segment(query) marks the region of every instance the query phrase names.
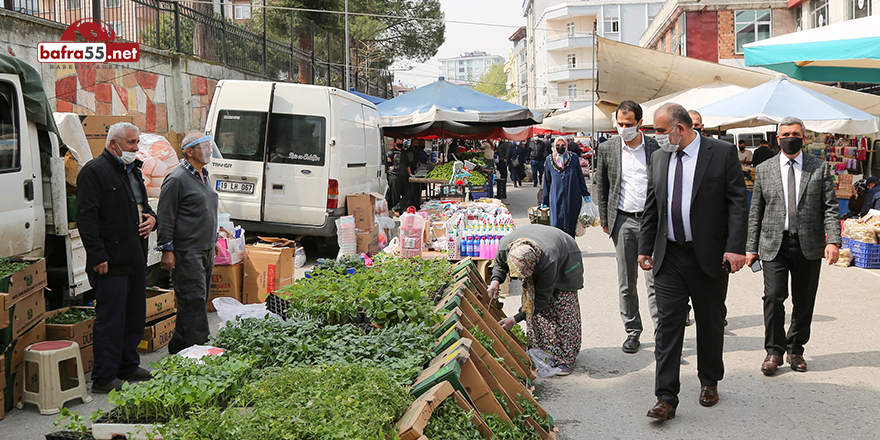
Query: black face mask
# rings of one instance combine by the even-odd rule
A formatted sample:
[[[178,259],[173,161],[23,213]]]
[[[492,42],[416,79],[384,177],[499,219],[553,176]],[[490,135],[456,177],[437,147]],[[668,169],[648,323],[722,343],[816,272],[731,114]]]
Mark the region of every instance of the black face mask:
[[[744,146],[739,146],[739,150],[742,151],[743,151],[747,148]]]
[[[698,133],[702,133],[702,128],[700,128],[694,127],[694,130]]]
[[[564,146],[556,146],[556,150],[558,154],[562,154],[566,151],[566,147]]]
[[[785,138],[780,138],[780,146],[783,152],[791,155],[795,154],[802,149],[803,145],[803,139],[798,137],[789,137]]]

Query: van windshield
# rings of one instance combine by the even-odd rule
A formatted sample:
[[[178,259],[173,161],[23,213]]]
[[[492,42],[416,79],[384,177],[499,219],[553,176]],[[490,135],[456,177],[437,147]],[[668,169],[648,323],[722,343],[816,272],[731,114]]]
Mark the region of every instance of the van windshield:
[[[224,159],[257,161],[264,162],[264,136],[266,121],[266,112],[241,111],[233,110],[221,110],[218,116],[215,140]]]
[[[269,162],[314,166],[323,166],[325,162],[325,117],[283,114],[272,114],[270,122],[269,151]]]

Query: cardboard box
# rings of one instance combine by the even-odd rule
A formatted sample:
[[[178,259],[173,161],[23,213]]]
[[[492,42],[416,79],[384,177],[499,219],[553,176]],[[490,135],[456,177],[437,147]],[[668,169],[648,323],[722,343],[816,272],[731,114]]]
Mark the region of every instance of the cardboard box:
[[[27,347],[38,342],[42,342],[46,340],[46,329],[44,320],[40,322],[28,330],[17,339],[13,341],[7,346],[5,354],[6,362],[5,368],[7,373],[7,376],[18,371],[23,364],[24,352]]]
[[[93,342],[93,337],[94,317],[74,324],[46,324],[47,340],[67,340],[76,342],[81,347],[90,346]],[[66,307],[49,312],[46,316],[47,321],[51,318],[72,309],[82,309],[95,310],[91,307]]]
[[[6,386],[4,390],[3,397],[4,402],[3,409],[7,413],[21,401],[23,385],[23,373],[14,373],[7,376]]]
[[[243,272],[244,262],[232,265],[213,266],[210,290],[207,306],[207,311],[212,312],[216,311],[211,301],[215,298],[222,297],[229,297],[241,301],[242,296]]]
[[[146,312],[145,321],[149,322],[176,312],[176,304],[173,290],[163,289],[156,287],[151,287],[146,290]]]
[[[480,415],[463,396],[460,392],[455,390],[451,382],[445,381],[437,384],[416,400],[408,409],[397,425],[398,433],[401,440],[419,440],[423,435],[424,430],[428,424],[433,411],[449,398],[454,399],[459,406],[467,413],[473,412],[475,416],[470,419],[477,427],[484,439],[491,439],[493,435]]]
[[[377,199],[384,199],[383,195],[373,192],[368,193],[356,193],[346,196],[346,203],[348,214],[354,217],[357,230],[366,231],[374,229],[375,221],[375,204]]]
[[[244,276],[242,297],[244,304],[261,303],[265,302],[268,295],[285,286],[292,284],[295,279],[294,257],[295,246],[276,247],[268,244],[259,243],[254,245],[245,246]]]
[[[42,289],[32,293],[19,301],[6,311],[0,311],[0,315],[3,315],[3,320],[10,324],[0,331],[0,344],[7,344],[20,336],[37,322],[45,317],[46,313],[45,297]]]
[[[47,275],[45,259],[41,258],[39,259],[20,259],[25,261],[32,262],[28,267],[6,277],[0,279],[0,306],[2,310],[6,310],[16,303],[24,299],[34,292],[42,289],[47,286]]]
[[[137,352],[148,353],[153,352],[167,345],[170,341],[176,326],[176,314],[166,318],[148,323],[145,329],[143,337],[137,348]]]
[[[82,121],[82,126],[86,136],[93,158],[101,155],[105,147],[108,130],[111,125],[120,122],[126,122],[133,123],[133,116],[103,116],[91,115],[83,117]]]
[[[88,346],[80,348],[80,356],[83,367],[83,372],[84,374],[92,371],[94,366],[94,357],[93,344]],[[75,363],[68,363],[67,366],[66,373],[68,377],[75,377],[77,373],[76,374]]]
[[[374,255],[379,252],[379,238],[378,227],[374,227],[373,229],[365,232],[357,232],[356,236],[357,238],[357,254],[366,253],[369,255]]]
[[[0,390],[1,390],[5,389],[6,385],[6,378],[5,359],[5,355],[4,353],[0,353]]]

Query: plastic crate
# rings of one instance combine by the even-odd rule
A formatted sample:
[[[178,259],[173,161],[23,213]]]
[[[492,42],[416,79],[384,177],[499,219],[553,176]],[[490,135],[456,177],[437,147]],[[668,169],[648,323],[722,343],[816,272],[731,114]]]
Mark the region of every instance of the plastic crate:
[[[871,269],[880,269],[880,245],[876,244],[866,243],[847,238],[843,238],[843,247],[850,249],[853,255],[853,263],[856,267]]]
[[[494,175],[492,175],[489,182],[483,185],[469,185],[469,191],[473,200],[477,200],[483,198],[491,198],[495,195],[493,194],[494,186]]]

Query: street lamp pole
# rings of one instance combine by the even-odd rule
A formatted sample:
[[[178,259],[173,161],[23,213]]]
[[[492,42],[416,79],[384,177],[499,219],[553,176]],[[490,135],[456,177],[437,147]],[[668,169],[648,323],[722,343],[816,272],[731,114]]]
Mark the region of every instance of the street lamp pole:
[[[348,0],[345,0],[345,45],[344,43],[345,51],[345,72],[344,87],[347,92],[350,88],[350,59],[349,36],[349,25],[348,4]]]

